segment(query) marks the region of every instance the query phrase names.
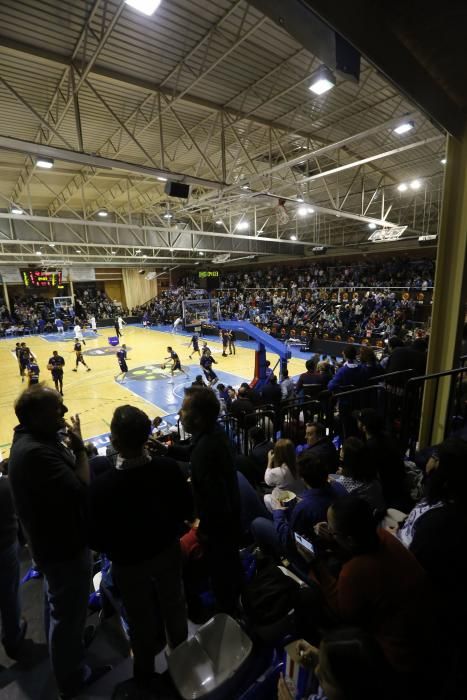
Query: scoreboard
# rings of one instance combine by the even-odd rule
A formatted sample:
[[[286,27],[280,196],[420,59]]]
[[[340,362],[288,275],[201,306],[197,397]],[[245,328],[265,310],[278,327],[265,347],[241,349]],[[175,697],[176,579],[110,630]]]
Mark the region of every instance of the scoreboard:
[[[220,276],[219,271],[212,271],[202,270],[198,272],[198,274],[200,287],[209,291],[219,288],[220,280]]]
[[[53,271],[53,272],[37,270],[28,270],[26,271],[22,271],[22,277],[25,286],[31,288],[39,288],[62,287],[62,271]]]

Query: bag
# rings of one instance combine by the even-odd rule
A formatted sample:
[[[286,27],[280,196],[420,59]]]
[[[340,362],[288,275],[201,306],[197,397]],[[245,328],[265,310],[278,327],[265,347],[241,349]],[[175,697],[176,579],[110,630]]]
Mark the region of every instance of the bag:
[[[242,602],[245,613],[250,621],[257,625],[268,625],[276,622],[287,615],[295,606],[298,600],[299,584],[291,578],[283,574],[276,564],[268,560],[262,568],[258,570],[255,577],[246,585],[242,595]]]

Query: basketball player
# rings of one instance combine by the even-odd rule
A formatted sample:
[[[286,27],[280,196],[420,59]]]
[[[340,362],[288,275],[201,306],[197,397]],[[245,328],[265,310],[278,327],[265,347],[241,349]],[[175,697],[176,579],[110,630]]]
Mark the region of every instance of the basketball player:
[[[84,340],[83,333],[80,325],[76,322],[76,323],[74,327],[74,332],[75,340],[79,340],[82,344],[86,345],[85,341]]]
[[[170,368],[171,376],[173,379],[174,371],[179,370],[184,374],[188,376],[186,372],[182,368],[179,356],[173,349],[171,346],[167,346],[167,351],[170,355],[166,358],[163,359],[168,360],[173,362]]]
[[[226,351],[228,346],[229,340],[229,338],[227,330],[223,329],[220,332],[220,337],[223,347],[222,357],[227,357],[227,355]]]
[[[201,350],[201,354],[202,356],[207,349],[210,353],[211,352],[210,348],[208,346],[206,341],[204,341]]]
[[[203,354],[200,360],[200,364],[203,369],[204,374],[208,382],[209,387],[213,387],[219,380],[218,376],[215,373],[212,368],[213,363],[218,364],[215,360],[211,355],[211,351],[207,348],[203,353]]]
[[[195,332],[192,337],[190,341],[189,346],[191,345],[193,346],[193,350],[191,354],[189,356],[190,359],[192,359],[192,355],[197,352],[199,356],[201,356],[201,352],[199,346],[199,337],[197,333]]]
[[[39,383],[40,368],[37,363],[36,359],[32,359],[29,363],[28,369],[28,373],[29,381],[28,387]]]
[[[63,368],[65,364],[64,358],[58,354],[58,351],[54,350],[51,358],[49,359],[47,367],[51,372],[53,381],[54,381],[55,388],[63,397],[63,375],[64,373]]]
[[[173,334],[177,333],[177,329],[179,325],[183,323],[183,319],[181,317],[177,317],[174,322],[173,325],[172,332]]]
[[[22,382],[24,382],[24,378],[27,372],[27,370],[31,361],[35,361],[35,357],[25,342],[22,342],[20,348],[19,354],[20,362],[20,374],[22,378]]]
[[[20,376],[22,376],[21,361],[20,362],[21,350],[21,346],[20,342],[17,342],[15,348],[15,353],[18,364],[19,372],[20,372]]]
[[[123,382],[125,380],[125,376],[128,371],[127,361],[127,352],[126,345],[122,344],[121,348],[117,350],[116,354],[117,358],[119,364],[120,372],[123,375],[122,380]]]
[[[97,329],[96,320],[94,315],[92,315],[90,319],[91,330],[96,334],[97,334]]]
[[[87,369],[87,371],[91,371],[91,368],[85,363],[82,351],[82,346],[79,338],[75,338],[75,342],[73,351],[75,352],[76,358],[76,367],[71,370],[77,372],[78,367],[79,363],[83,364]]]
[[[236,354],[236,348],[235,344],[236,338],[235,332],[231,329],[228,331],[229,347],[229,354]]]

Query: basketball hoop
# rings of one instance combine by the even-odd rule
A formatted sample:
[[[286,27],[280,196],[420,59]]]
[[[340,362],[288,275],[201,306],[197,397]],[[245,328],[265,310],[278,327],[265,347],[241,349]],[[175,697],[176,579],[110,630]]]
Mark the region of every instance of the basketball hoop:
[[[285,208],[285,199],[279,199],[276,208],[275,206],[276,211],[276,215],[278,223],[284,225],[289,221],[289,217]]]
[[[368,240],[375,242],[381,242],[392,241],[400,239],[400,238],[407,228],[407,226],[394,226],[392,227],[382,228],[374,231],[369,237]]]

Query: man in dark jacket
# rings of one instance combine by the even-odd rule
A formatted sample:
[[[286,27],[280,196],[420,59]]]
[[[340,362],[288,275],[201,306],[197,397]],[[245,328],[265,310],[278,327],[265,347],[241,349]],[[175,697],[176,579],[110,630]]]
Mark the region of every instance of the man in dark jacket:
[[[16,508],[35,561],[44,575],[45,593],[45,624],[52,666],[61,697],[73,697],[110,667],[93,670],[83,663],[84,653],[83,637],[91,579],[91,557],[86,541],[85,503],[90,476],[87,453],[81,435],[79,416],[71,417],[71,424],[65,423],[64,414],[68,411],[59,393],[40,384],[24,391],[16,402],[15,411],[20,424],[15,430],[9,462],[9,475]],[[66,434],[69,448],[63,444],[59,431]]]
[[[331,439],[326,434],[326,428],[321,422],[311,422],[306,424],[305,435],[306,444],[297,446],[296,451],[297,455],[305,453],[319,456],[322,462],[326,464],[328,469],[328,473],[333,473],[337,470],[339,458],[338,453]]]
[[[14,659],[19,656],[21,645],[27,629],[27,624],[20,616],[21,607],[19,593],[20,571],[18,556],[18,548],[17,533],[18,527],[11,489],[8,478],[0,472],[0,615],[2,623],[2,641],[7,655]]]
[[[246,426],[245,417],[250,414],[254,413],[255,407],[251,400],[248,398],[247,393],[244,388],[240,387],[238,391],[237,399],[232,402],[229,410],[230,414],[238,420],[241,427]]]
[[[179,537],[183,533],[184,521],[192,518],[192,505],[190,489],[176,462],[166,457],[152,457],[144,450],[151,431],[151,422],[146,413],[127,404],[116,409],[111,424],[111,440],[118,453],[116,465],[92,482],[89,491],[89,534],[91,546],[97,551],[106,553],[113,565],[112,571],[127,613],[134,658],[134,678],[143,686],[150,686],[153,679],[155,656],[163,650],[168,640],[170,648],[175,648],[187,638],[186,608],[182,580],[182,570]]]
[[[185,389],[185,396],[180,413],[181,421],[185,430],[192,435],[191,463],[192,473],[192,482],[196,511],[199,521],[198,533],[205,551],[214,592],[219,607],[223,612],[232,613],[236,608],[241,572],[238,548],[238,541],[240,530],[240,503],[237,478],[233,455],[226,435],[217,423],[220,406],[215,394],[209,389],[193,388]]]

